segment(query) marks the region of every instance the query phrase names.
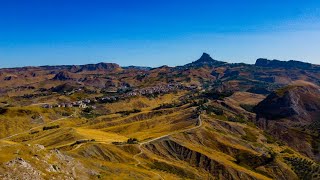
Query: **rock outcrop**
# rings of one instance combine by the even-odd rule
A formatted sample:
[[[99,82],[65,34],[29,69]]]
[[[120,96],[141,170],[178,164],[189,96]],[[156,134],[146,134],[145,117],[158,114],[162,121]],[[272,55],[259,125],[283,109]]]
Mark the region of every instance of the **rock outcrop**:
[[[186,67],[191,68],[191,67],[196,68],[205,66],[209,66],[211,67],[220,65],[225,64],[226,64],[226,62],[218,61],[219,60],[214,60],[209,54],[205,53],[203,53],[201,57],[197,60],[191,63],[187,64],[184,66],[182,67]]]
[[[320,87],[310,83],[302,81],[299,81],[276,91],[271,94],[264,100],[257,105],[254,109],[257,115],[257,125],[264,129],[277,138],[303,154],[317,161],[320,161],[319,147],[320,143],[319,137],[320,121]]]
[[[310,83],[300,81],[280,89],[272,93],[264,100],[257,105],[254,109],[258,116],[264,118],[271,120],[286,118],[293,118],[298,121],[306,123],[310,123],[315,119],[315,115],[320,114],[320,87]]]
[[[62,71],[58,73],[54,76],[53,80],[57,80],[64,81],[72,79],[68,73],[63,71]]]

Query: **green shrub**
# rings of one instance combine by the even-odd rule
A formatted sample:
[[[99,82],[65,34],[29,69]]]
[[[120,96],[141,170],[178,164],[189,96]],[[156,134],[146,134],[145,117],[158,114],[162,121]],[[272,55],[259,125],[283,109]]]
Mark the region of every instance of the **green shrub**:
[[[287,164],[291,165],[292,168],[299,178],[300,179],[306,180],[313,179],[319,179],[320,175],[320,165],[309,160],[297,157],[285,157],[284,159]]]
[[[9,110],[7,108],[0,107],[0,115],[4,114]]]
[[[135,138],[129,138],[127,141],[128,144],[137,144],[138,142],[139,141]]]
[[[275,158],[275,154],[271,153],[268,155],[264,155],[258,156],[249,152],[243,151],[242,151],[238,153],[235,158],[236,158],[236,163],[247,168],[252,169],[256,168],[260,166],[266,165],[272,162]]]
[[[205,110],[208,114],[213,113],[216,115],[220,116],[224,114],[224,112],[221,108],[215,107],[211,105],[209,105],[201,104],[200,106],[199,104],[198,111],[202,111]]]
[[[232,91],[225,91],[221,92],[214,90],[209,90],[211,91],[204,92],[202,96],[209,99],[218,100],[222,100],[226,97],[228,97],[234,94],[233,93]]]
[[[217,115],[219,116],[224,114],[224,111],[222,109],[214,107],[210,105],[208,105],[206,109],[207,112],[211,113],[212,112]]]
[[[254,105],[246,104],[240,104],[240,107],[249,112],[254,112],[253,109],[255,106]]]
[[[60,128],[60,126],[58,125],[55,125],[51,126],[45,126],[43,127],[43,131],[53,129]]]
[[[126,143],[122,142],[112,142],[112,144],[117,145],[122,145]]]

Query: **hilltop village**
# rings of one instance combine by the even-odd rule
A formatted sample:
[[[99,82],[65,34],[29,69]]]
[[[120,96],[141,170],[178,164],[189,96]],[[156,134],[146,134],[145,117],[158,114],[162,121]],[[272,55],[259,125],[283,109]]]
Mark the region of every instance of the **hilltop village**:
[[[119,100],[133,97],[138,96],[146,96],[148,97],[161,95],[179,90],[194,90],[199,88],[198,86],[194,85],[190,85],[186,86],[180,83],[169,83],[171,84],[164,85],[160,85],[152,87],[145,88],[132,90],[132,91],[124,93],[118,93],[117,95],[113,95],[100,97],[96,97],[92,99],[85,99],[77,101],[72,102],[68,102],[53,104],[42,104],[43,109],[44,108],[70,108],[74,107],[83,108],[83,109],[89,107],[95,108],[94,104],[97,103],[102,103],[115,102]],[[75,92],[80,90],[76,89]],[[125,88],[121,87],[121,90]]]

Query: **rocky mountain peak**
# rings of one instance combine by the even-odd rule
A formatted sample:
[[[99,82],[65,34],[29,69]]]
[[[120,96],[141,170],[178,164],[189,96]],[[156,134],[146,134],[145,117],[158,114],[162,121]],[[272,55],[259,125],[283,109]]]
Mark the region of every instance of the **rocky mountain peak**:
[[[206,62],[217,61],[215,60],[208,54],[204,52],[200,58],[196,61],[194,62]]]
[[[190,68],[191,67],[196,67],[196,68],[204,66],[215,66],[219,65],[226,64],[226,62],[218,61],[219,60],[214,60],[209,54],[205,53],[203,53],[201,57],[197,60],[191,63],[185,65],[184,67]]]

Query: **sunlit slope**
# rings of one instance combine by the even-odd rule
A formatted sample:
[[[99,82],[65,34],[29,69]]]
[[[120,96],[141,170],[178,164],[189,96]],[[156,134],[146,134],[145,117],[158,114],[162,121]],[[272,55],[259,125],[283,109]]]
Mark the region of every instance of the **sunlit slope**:
[[[222,179],[299,179],[290,163],[295,162],[295,158],[310,160],[282,143],[277,141],[256,127],[250,120],[254,115],[241,107],[242,102],[249,105],[256,104],[255,97],[261,96],[245,93],[235,95],[224,101],[204,100],[195,99],[195,102],[187,102],[180,105],[176,103],[165,106],[161,104],[176,102],[179,97],[171,101],[163,96],[149,100],[143,100],[146,105],[138,111],[132,111],[134,107],[125,109],[130,113],[126,114],[120,109],[95,117],[89,117],[83,116],[83,112],[74,110],[71,115],[54,121],[49,119],[16,135],[0,141],[0,155],[3,165],[0,169],[9,178],[19,170],[23,172],[35,172],[27,176],[34,179],[41,178],[49,179],[53,177],[63,179],[68,177],[88,179],[213,179],[218,177]],[[138,100],[130,100],[117,102],[119,108],[127,103],[135,104]],[[32,170],[21,167],[21,164],[27,164]]]

